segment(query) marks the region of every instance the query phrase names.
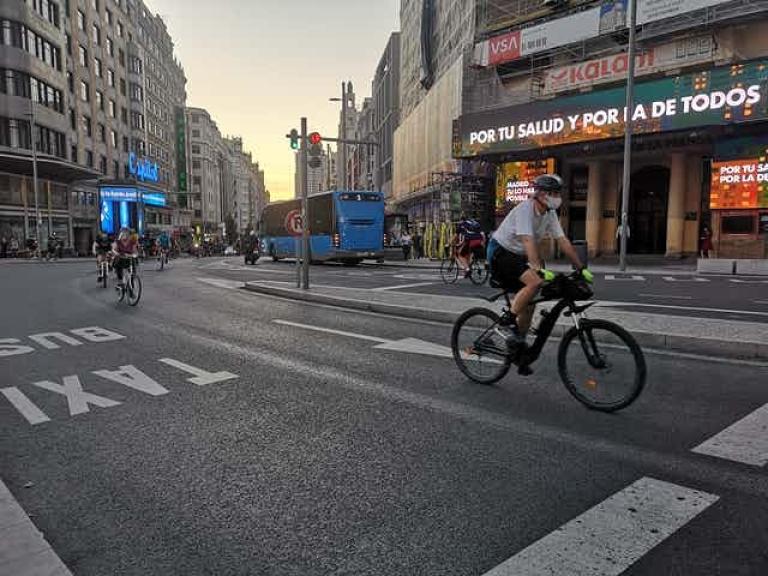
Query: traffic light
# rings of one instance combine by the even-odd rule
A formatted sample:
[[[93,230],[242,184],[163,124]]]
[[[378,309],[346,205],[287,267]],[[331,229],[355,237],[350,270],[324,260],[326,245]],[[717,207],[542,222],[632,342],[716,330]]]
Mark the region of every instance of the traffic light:
[[[309,134],[308,139],[311,145],[318,145],[322,142],[322,137],[319,132],[313,132]]]
[[[299,135],[297,129],[292,129],[288,135],[290,142],[291,149],[298,150],[300,146],[299,143]]]

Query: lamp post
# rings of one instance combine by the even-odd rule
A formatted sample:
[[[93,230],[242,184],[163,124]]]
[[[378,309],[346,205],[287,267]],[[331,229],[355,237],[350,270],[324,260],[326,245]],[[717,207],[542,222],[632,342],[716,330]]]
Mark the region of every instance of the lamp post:
[[[341,190],[346,189],[346,146],[343,142],[338,145],[337,173],[338,179],[337,188]],[[329,98],[329,101],[336,102],[341,102],[341,123],[340,127],[342,140],[346,139],[346,112],[347,100],[346,83],[342,82],[342,98]]]
[[[631,2],[628,47],[628,64],[626,94],[626,111],[622,190],[621,222],[620,235],[620,251],[619,260],[621,272],[626,270],[626,257],[628,233],[628,209],[631,174],[631,149],[633,126],[635,65],[636,42],[635,38],[637,14],[637,0],[628,0]]]
[[[32,152],[33,174],[33,190],[35,207],[37,254],[39,256],[41,248],[41,240],[40,231],[42,223],[39,206],[38,168],[37,163],[37,154],[36,149],[37,145],[36,138],[36,122],[35,115],[34,100],[30,98],[30,111],[27,115],[31,120],[30,129]]]

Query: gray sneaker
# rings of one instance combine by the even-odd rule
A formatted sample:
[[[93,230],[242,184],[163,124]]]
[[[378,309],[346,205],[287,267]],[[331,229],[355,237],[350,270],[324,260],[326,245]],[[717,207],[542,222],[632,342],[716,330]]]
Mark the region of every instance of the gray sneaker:
[[[525,335],[521,334],[517,326],[513,324],[505,326],[501,326],[497,329],[504,339],[508,347],[513,348],[525,342]]]

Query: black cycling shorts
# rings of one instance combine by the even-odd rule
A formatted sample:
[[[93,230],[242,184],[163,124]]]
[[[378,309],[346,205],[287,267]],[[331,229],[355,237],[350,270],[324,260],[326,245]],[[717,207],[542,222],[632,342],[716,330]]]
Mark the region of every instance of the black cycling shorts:
[[[516,292],[526,285],[519,278],[529,269],[527,256],[516,254],[507,250],[498,244],[493,253],[492,274],[492,279],[503,288],[512,292]]]

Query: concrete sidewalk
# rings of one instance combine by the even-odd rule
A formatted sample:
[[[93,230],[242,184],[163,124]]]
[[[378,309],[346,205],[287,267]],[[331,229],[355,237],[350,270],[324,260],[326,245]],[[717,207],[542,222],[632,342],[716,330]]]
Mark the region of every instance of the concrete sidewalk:
[[[641,346],[655,349],[748,360],[768,361],[768,325],[760,323],[663,315],[622,311],[599,303],[586,314],[592,318],[600,318],[616,322],[632,333]],[[384,291],[316,285],[309,290],[297,289],[293,283],[268,281],[246,282],[245,287],[249,291],[292,299],[398,316],[451,323],[463,312],[472,307],[481,306],[497,311],[501,310],[503,299],[493,304],[478,298],[414,294],[390,290]],[[561,317],[553,335],[558,336],[573,325],[570,319]]]

